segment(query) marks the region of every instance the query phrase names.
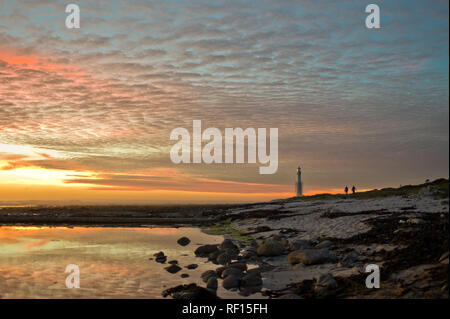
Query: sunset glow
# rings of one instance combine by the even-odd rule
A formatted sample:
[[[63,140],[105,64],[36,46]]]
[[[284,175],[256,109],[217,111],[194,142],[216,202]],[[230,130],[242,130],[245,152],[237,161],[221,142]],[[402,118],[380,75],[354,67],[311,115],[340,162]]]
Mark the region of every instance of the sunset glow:
[[[444,1],[416,10],[402,4],[403,15],[393,17],[399,7],[389,2],[383,4],[383,33],[363,26],[364,11],[358,0],[339,7],[335,2],[266,2],[253,6],[243,1],[194,4],[165,1],[157,5],[142,2],[108,1],[108,6],[89,1],[83,4],[81,29],[66,29],[64,3],[43,1],[37,3],[5,0],[0,5],[0,202],[35,201],[89,201],[119,203],[238,202],[264,201],[295,196],[296,167],[302,166],[303,194],[343,193],[345,187],[355,185],[359,191],[448,177],[448,79],[448,3]],[[177,127],[192,129],[193,120],[200,120],[206,128],[277,128],[279,133],[278,169],[274,175],[259,175],[258,164],[173,164],[168,153],[175,141],[170,140],[170,132]]]

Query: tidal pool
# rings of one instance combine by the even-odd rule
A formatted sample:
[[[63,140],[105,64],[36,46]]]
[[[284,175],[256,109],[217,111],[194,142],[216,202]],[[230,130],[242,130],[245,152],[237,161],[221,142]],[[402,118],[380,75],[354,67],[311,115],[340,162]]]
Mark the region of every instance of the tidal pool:
[[[32,227],[0,226],[0,298],[163,298],[160,293],[165,289],[181,284],[196,283],[204,286],[200,278],[201,272],[218,267],[202,258],[195,257],[194,251],[199,245],[221,243],[224,237],[204,234],[197,228],[117,228],[95,227]],[[167,261],[176,260],[183,269],[175,274],[170,274],[164,269],[168,264],[161,264],[149,259],[158,251],[163,251],[168,258]],[[65,280],[68,275],[65,271],[68,264],[78,265],[80,270],[80,288],[66,288]],[[224,298],[240,298],[237,293],[219,288],[218,295]],[[177,244],[177,239],[183,236],[190,238],[191,243],[184,247]],[[197,269],[189,270],[184,267],[193,263],[200,265]],[[180,274],[189,274],[189,278],[181,278]]]

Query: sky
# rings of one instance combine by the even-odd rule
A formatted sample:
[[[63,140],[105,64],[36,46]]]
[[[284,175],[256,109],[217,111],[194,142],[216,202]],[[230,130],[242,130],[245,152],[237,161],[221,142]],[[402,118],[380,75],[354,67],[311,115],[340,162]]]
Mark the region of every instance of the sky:
[[[342,192],[344,187],[354,185],[360,190],[419,183],[449,175],[449,1],[282,1],[116,1],[71,1],[80,7],[80,29],[65,28],[67,1],[26,0],[0,0],[0,202],[30,200],[65,200],[150,203],[249,202],[294,196],[297,165],[301,166],[305,194]],[[173,164],[168,153],[175,142],[169,138],[173,129],[183,127],[192,132],[192,120],[202,120],[202,128],[278,128],[278,171],[273,175],[259,175],[258,164]],[[380,8],[381,29],[365,28],[365,6],[375,2]]]

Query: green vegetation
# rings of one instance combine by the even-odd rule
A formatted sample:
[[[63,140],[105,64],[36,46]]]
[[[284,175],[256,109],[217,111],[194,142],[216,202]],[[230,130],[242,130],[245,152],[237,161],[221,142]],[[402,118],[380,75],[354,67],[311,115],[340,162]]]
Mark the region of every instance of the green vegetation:
[[[232,240],[235,240],[241,242],[248,242],[253,239],[250,235],[245,235],[241,232],[231,227],[231,221],[232,220],[229,219],[222,221],[213,225],[202,227],[202,231],[207,234],[212,235],[226,235],[230,236]]]
[[[417,195],[423,192],[424,195],[429,195],[438,198],[449,198],[449,180],[442,178],[434,181],[416,185],[407,185],[396,188],[390,188],[376,189],[364,192],[358,192],[355,194],[350,194],[348,198],[361,199],[366,199],[381,198],[395,196],[407,197]],[[318,200],[341,199],[346,199],[346,194],[316,194],[318,195],[306,196],[299,198],[295,197],[288,199],[295,201],[314,201]]]

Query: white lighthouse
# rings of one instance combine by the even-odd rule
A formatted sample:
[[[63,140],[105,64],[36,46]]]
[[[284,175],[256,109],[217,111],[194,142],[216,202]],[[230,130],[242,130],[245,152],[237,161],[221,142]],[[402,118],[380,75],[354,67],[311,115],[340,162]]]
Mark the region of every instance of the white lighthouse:
[[[300,197],[302,196],[302,188],[301,173],[301,169],[299,166],[297,169],[297,195],[295,196]]]

